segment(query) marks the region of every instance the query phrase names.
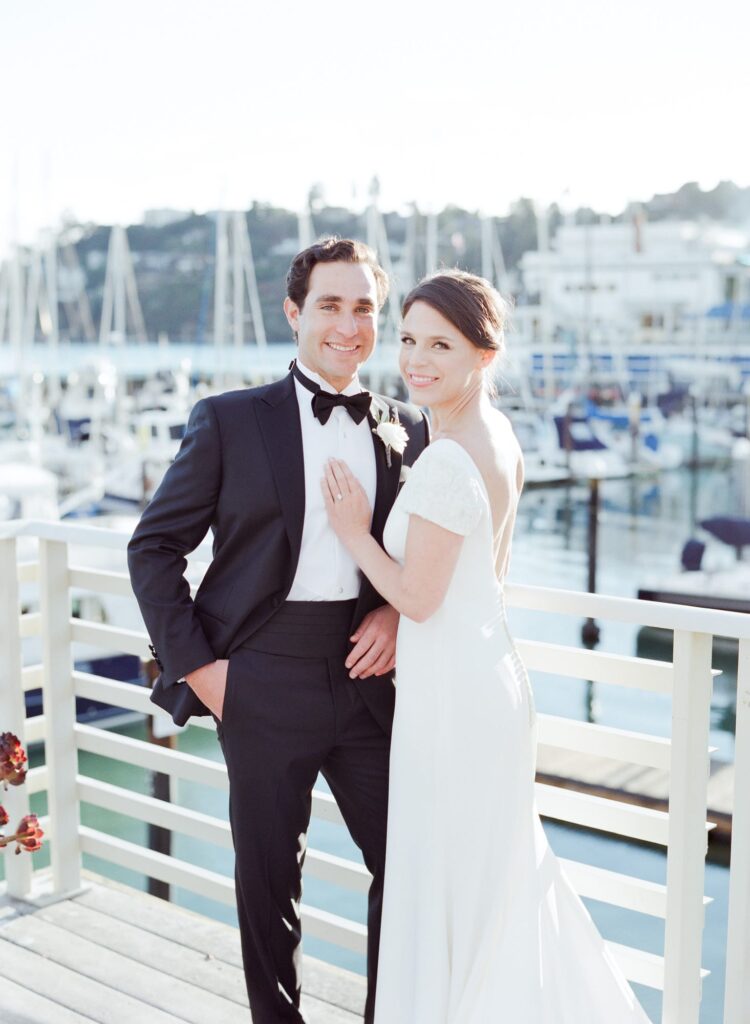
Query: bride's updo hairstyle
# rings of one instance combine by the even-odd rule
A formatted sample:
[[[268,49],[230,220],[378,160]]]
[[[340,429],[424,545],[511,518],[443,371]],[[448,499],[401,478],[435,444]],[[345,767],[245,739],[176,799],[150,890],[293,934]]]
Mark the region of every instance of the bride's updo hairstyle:
[[[409,292],[402,304],[402,316],[406,316],[412,305],[418,301],[426,303],[446,319],[477,348],[495,352],[496,356],[485,370],[485,381],[492,395],[496,393],[493,376],[497,359],[505,352],[505,332],[509,318],[510,305],[487,280],[479,276],[456,269],[440,271],[423,279]]]

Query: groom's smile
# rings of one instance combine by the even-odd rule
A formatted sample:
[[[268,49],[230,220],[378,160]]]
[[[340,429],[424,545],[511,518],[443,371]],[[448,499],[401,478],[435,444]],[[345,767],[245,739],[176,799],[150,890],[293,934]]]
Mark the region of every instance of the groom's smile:
[[[336,391],[342,391],[352,382],[360,367],[371,355],[376,341],[378,309],[376,280],[371,268],[366,264],[335,261],[315,264],[310,274],[307,294],[301,307],[288,298],[285,304],[286,317],[297,337],[300,361],[309,369],[323,377]]]
[[[326,344],[335,351],[341,352],[345,352],[350,353],[358,350],[359,346],[354,345],[346,346],[330,341],[326,342]]]

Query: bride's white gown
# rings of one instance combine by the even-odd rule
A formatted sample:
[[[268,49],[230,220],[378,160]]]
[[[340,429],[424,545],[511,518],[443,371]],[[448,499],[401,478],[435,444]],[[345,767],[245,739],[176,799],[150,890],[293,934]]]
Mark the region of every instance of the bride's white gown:
[[[428,446],[412,468],[388,518],[383,542],[391,557],[403,562],[409,514],[414,513],[465,536],[456,570],[442,606],[421,625],[402,616],[397,641],[396,708],[392,743],[385,888],[376,1003],[376,1024],[649,1024],[646,1016],[546,840],[535,805],[534,784],[536,743],[535,715],[528,677],[506,625],[502,581],[496,577],[491,508],[482,476],[468,452],[454,440],[440,439]]]

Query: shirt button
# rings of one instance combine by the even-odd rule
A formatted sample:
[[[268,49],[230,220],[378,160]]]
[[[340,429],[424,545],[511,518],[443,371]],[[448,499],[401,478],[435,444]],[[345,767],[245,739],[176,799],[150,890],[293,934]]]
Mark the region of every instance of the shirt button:
[[[337,593],[339,594],[343,593],[344,588],[340,586],[341,587],[338,587]]]

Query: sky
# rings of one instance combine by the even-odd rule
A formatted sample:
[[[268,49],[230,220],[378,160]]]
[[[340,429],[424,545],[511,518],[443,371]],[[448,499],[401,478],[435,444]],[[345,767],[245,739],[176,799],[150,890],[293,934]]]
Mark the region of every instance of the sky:
[[[451,203],[501,216],[521,194],[542,204],[585,205],[616,214],[628,203],[696,181],[708,189],[724,178],[750,185],[746,116],[750,79],[745,43],[750,36],[750,4],[741,0],[620,0],[519,0],[515,3],[388,0],[366,4],[329,0],[252,3],[247,0],[108,0],[6,0],[0,6],[0,125],[0,253],[15,240],[31,241],[68,211],[83,221],[134,223],[147,208],[193,209],[246,208],[254,199],[299,209],[313,183],[321,182],[328,202],[363,207],[373,175],[380,179],[382,208],[401,209],[412,200],[426,211]]]

